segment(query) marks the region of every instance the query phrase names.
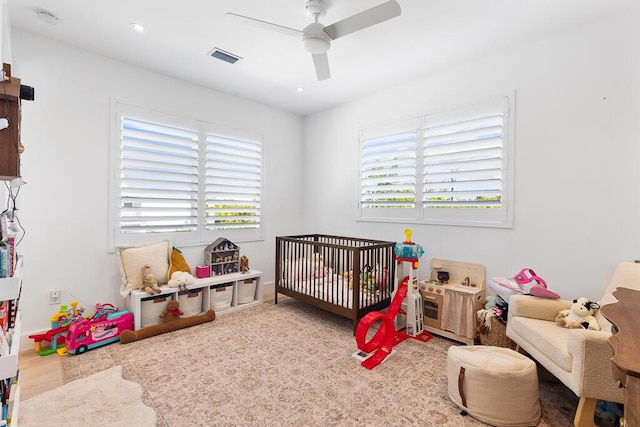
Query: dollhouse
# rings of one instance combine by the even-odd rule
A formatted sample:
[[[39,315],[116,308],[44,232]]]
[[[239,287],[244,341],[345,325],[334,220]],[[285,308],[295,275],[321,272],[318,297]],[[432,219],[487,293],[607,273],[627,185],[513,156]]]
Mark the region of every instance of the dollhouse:
[[[219,238],[205,248],[205,263],[210,269],[211,276],[215,276],[240,272],[240,259],[239,255],[240,249],[237,245],[225,238]]]

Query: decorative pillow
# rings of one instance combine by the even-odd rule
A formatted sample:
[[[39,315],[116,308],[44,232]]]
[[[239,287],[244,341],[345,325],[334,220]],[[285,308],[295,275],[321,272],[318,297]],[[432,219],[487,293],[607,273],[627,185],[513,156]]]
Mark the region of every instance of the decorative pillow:
[[[137,289],[141,275],[142,266],[147,264],[151,267],[154,277],[160,286],[167,284],[167,276],[169,268],[169,256],[171,245],[170,240],[164,240],[158,242],[135,247],[122,248],[118,248],[120,263],[120,268],[122,279],[120,290],[121,297],[126,298],[130,291]]]
[[[190,267],[179,249],[173,247],[171,251],[169,261],[170,261],[168,273],[167,280],[171,280],[171,276],[174,272],[179,271],[186,272],[193,275],[192,271]]]

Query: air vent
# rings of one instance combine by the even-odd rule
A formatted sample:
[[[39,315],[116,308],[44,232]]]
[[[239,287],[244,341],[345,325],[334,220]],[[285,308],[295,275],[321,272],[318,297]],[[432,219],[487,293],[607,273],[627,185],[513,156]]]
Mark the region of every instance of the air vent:
[[[238,56],[222,50],[218,48],[215,48],[209,52],[208,55],[210,56],[232,64],[236,62],[240,59],[242,59],[242,58]]]

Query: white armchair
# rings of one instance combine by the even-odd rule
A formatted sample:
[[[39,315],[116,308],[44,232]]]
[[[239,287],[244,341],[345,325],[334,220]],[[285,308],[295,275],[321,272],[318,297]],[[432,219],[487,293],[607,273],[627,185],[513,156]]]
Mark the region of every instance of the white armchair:
[[[624,399],[624,392],[618,385],[612,374],[611,359],[614,353],[607,340],[611,335],[611,325],[598,311],[596,317],[601,327],[601,331],[578,329],[566,329],[555,324],[555,318],[559,311],[570,308],[572,301],[543,299],[530,296],[517,295],[510,297],[506,335],[534,359],[575,393],[580,399],[574,420],[574,427],[594,426],[593,417],[597,400],[604,400],[622,403]],[[624,262],[617,266],[607,286],[602,292],[598,301],[601,306],[618,301],[611,293],[619,287],[623,287],[640,290],[640,263]]]

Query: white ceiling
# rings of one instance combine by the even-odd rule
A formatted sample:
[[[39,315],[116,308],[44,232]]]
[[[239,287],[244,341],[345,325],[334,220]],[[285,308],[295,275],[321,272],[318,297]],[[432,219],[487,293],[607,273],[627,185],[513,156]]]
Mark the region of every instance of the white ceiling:
[[[318,82],[311,57],[303,50],[299,40],[290,36],[239,23],[224,17],[227,11],[302,30],[312,20],[305,13],[305,0],[192,0],[170,1],[146,0],[8,0],[12,28],[31,32],[167,75],[281,108],[302,115],[313,113],[407,81],[415,80],[462,61],[537,40],[620,13],[636,6],[637,0],[398,0],[402,9],[401,16],[334,41],[328,53],[332,78]],[[328,13],[320,22],[327,25],[379,4],[385,0],[329,0]],[[244,58],[232,65],[206,55],[214,46]],[[49,10],[60,19],[57,25],[48,25],[35,17],[37,9]],[[134,33],[129,26],[133,22],[143,23],[149,30],[142,34]]]

